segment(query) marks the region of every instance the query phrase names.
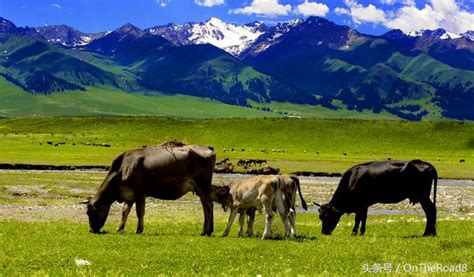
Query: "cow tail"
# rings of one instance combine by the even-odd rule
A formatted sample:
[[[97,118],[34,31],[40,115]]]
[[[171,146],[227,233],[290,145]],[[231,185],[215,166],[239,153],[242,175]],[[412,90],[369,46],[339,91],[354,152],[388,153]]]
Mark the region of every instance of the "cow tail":
[[[304,199],[302,194],[300,186],[300,182],[298,178],[294,176],[291,177],[291,178],[295,183],[296,184],[299,195],[301,201],[302,207],[305,210],[307,210],[307,204]]]
[[[437,185],[438,175],[436,170],[433,166],[434,172],[434,177],[433,175],[434,181],[434,187],[433,192],[434,190],[433,202],[436,208],[436,199],[437,189]]]

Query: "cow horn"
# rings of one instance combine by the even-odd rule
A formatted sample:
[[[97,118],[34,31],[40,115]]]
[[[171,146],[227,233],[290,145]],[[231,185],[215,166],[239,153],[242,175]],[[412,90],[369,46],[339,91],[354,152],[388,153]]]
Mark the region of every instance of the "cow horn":
[[[89,204],[92,197],[88,197],[86,200],[79,202],[79,204]]]
[[[317,203],[314,201],[313,200],[313,204],[319,207],[321,207],[321,205]]]

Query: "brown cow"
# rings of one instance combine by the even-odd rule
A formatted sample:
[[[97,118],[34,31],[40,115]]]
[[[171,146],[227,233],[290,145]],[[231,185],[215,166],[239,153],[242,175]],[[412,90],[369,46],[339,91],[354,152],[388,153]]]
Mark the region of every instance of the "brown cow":
[[[129,213],[133,204],[136,203],[136,209],[138,221],[137,233],[143,233],[143,220],[145,209],[145,200],[147,196],[168,200],[176,200],[188,192],[195,192],[200,198],[204,213],[204,226],[201,235],[211,235],[213,231],[213,202],[211,196],[211,187],[213,170],[215,162],[215,154],[212,147],[196,145],[179,145],[174,144],[128,151],[122,154],[115,159],[107,176],[94,196],[82,203],[87,204],[87,214],[89,218],[90,232],[99,233],[107,218],[111,204],[116,201],[125,202],[122,212],[122,219],[118,231],[123,231]]]

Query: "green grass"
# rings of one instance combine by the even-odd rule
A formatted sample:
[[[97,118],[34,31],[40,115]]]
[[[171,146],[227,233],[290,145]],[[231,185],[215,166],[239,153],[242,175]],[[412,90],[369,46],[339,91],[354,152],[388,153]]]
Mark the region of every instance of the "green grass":
[[[371,119],[388,120],[392,119],[397,120],[397,117],[385,111],[379,113],[375,113],[369,110],[365,110],[361,112],[346,109],[345,105],[339,100],[333,100],[333,104],[339,106],[339,110],[330,109],[322,106],[300,105],[284,102],[259,103],[250,101],[251,107],[266,108],[271,108],[271,111],[291,117],[304,118],[332,118],[336,119],[338,118],[345,119],[343,118],[352,119]]]
[[[181,219],[177,222],[161,220],[158,218],[146,220],[145,235],[134,235],[130,231],[122,235],[115,234],[109,224],[105,230],[111,233],[103,235],[94,235],[87,232],[87,225],[64,221],[33,222],[4,221],[0,232],[3,250],[0,255],[0,267],[3,275],[81,275],[85,274],[102,275],[146,275],[150,276],[159,274],[188,275],[202,274],[207,275],[276,275],[361,274],[364,265],[392,263],[394,273],[398,265],[410,264],[415,265],[421,263],[451,265],[466,264],[467,268],[472,271],[472,251],[474,236],[472,230],[472,222],[454,220],[444,221],[439,224],[439,237],[435,238],[412,237],[421,233],[424,227],[424,222],[408,222],[408,217],[394,216],[371,216],[366,237],[351,237],[349,224],[353,218],[345,217],[332,236],[320,236],[320,224],[314,215],[304,215],[298,216],[299,239],[262,241],[257,238],[238,238],[233,231],[228,238],[198,236],[201,226],[201,217]],[[216,230],[218,235],[224,229],[225,218],[217,218]],[[91,266],[78,266],[74,263],[76,259],[84,259],[90,262]],[[396,219],[398,223],[386,223]],[[280,228],[274,228],[276,234]],[[258,224],[258,229],[264,227]]]
[[[195,120],[154,117],[40,117],[36,118],[21,118],[0,120],[0,163],[26,163],[80,165],[109,165],[115,156],[129,149],[140,148],[144,145],[155,145],[167,139],[176,138],[191,143],[214,145],[219,159],[228,157],[235,161],[240,158],[260,158],[269,160],[269,165],[281,168],[282,172],[308,171],[342,172],[355,164],[373,160],[388,159],[422,159],[434,163],[442,178],[474,178],[474,124],[453,122],[420,122],[365,120],[338,120],[273,118],[261,119],[215,119]],[[109,143],[111,148],[84,146],[85,143]],[[56,147],[47,144],[48,141],[67,143]],[[465,162],[459,163],[462,158]]]
[[[321,224],[315,213],[298,212],[296,229],[300,236],[295,239],[282,240],[283,225],[277,216],[272,225],[273,239],[265,241],[259,239],[263,231],[264,224],[262,214],[257,214],[254,230],[257,236],[250,238],[237,238],[237,221],[226,238],[220,237],[227,221],[228,213],[224,213],[218,204],[214,206],[215,222],[215,234],[211,237],[199,237],[203,219],[199,198],[189,193],[177,201],[165,201],[147,198],[145,221],[145,234],[135,236],[136,222],[134,211],[130,214],[125,233],[121,235],[115,233],[120,213],[120,205],[114,203],[104,229],[107,233],[103,235],[89,234],[85,207],[77,202],[93,193],[105,177],[106,172],[53,172],[31,171],[0,171],[0,276],[61,275],[139,275],[154,276],[158,274],[175,275],[286,275],[355,275],[361,273],[364,265],[391,263],[395,272],[397,265],[426,263],[449,265],[466,264],[472,272],[472,248],[474,240],[472,229],[472,203],[473,187],[439,186],[438,191],[438,238],[419,238],[424,229],[424,216],[417,214],[393,215],[369,215],[365,237],[350,237],[354,216],[344,216],[331,237],[320,235]],[[313,199],[327,201],[335,190],[336,184],[327,184],[302,179],[301,188],[304,196],[309,203]],[[406,200],[399,204],[375,206],[370,210],[385,209],[401,210],[409,213],[422,210],[419,205],[411,206]],[[228,176],[215,175],[214,183],[229,182]],[[75,259],[83,259],[90,262],[91,266],[76,266]]]
[[[270,117],[279,115],[248,108],[224,104],[220,102],[196,97],[183,95],[169,96],[164,95],[150,96],[127,93],[109,88],[87,88],[87,92],[68,92],[56,93],[50,96],[38,95],[32,95],[9,83],[0,76],[0,115],[11,117],[45,115],[59,116],[64,115],[68,116],[73,115],[151,115],[192,118],[237,117]]]

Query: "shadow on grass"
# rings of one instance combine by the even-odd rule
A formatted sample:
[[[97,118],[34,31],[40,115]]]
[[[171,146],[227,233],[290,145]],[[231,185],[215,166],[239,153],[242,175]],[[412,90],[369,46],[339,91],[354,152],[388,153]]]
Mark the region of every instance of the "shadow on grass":
[[[421,238],[425,238],[424,236],[420,235],[405,235],[401,237],[404,239],[412,239]]]
[[[287,238],[281,235],[272,235],[272,236],[265,239],[265,240],[286,241],[302,242],[309,241],[314,241],[318,239],[318,238],[314,236],[298,235],[293,237]],[[258,236],[259,239],[262,236]]]

